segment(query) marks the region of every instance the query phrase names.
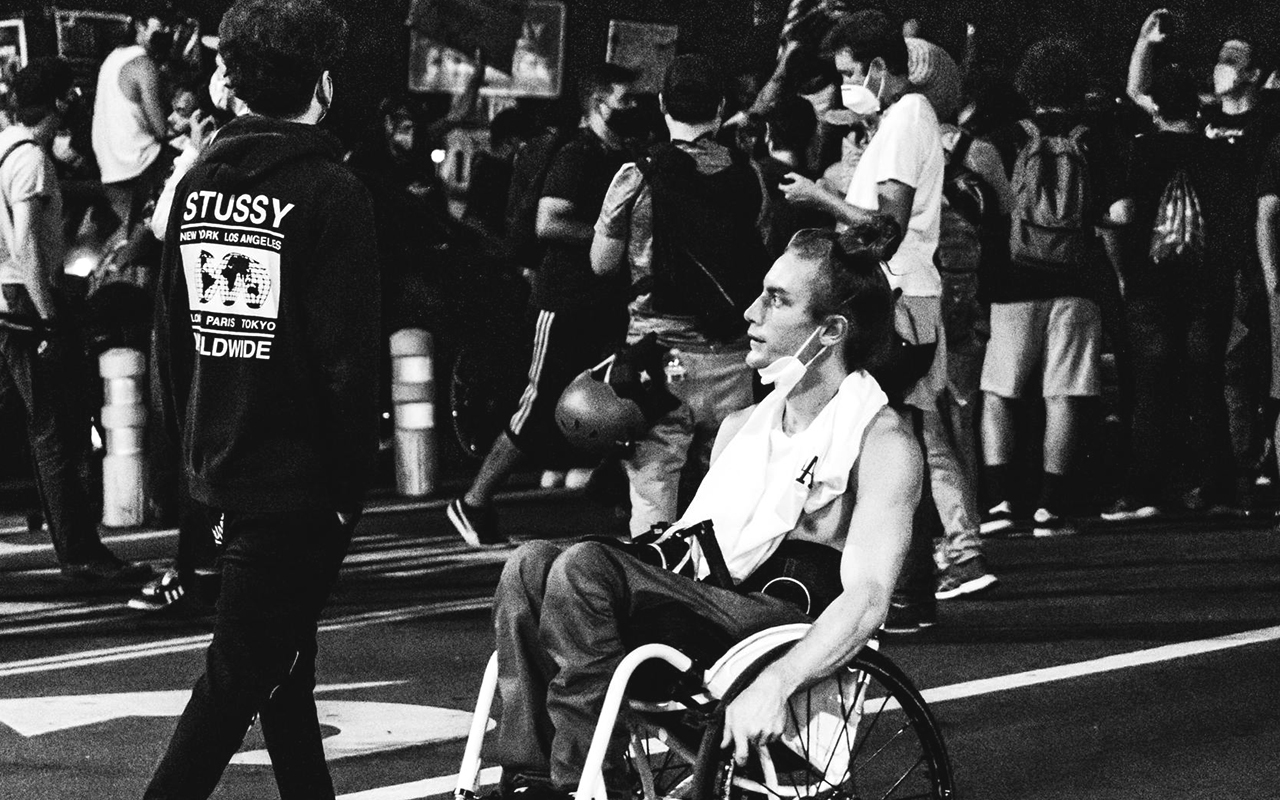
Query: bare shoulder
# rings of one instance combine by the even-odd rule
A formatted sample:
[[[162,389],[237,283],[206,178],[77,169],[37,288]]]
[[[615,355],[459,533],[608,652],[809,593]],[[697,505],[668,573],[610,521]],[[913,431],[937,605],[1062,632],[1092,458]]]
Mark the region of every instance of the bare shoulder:
[[[918,483],[923,459],[919,444],[905,415],[887,406],[879,411],[867,427],[857,465],[857,480],[859,489],[897,487],[905,488]]]

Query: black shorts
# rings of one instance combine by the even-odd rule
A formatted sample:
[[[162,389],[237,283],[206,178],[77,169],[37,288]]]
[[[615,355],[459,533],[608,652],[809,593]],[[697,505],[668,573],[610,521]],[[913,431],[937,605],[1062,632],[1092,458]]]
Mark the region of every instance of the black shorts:
[[[507,427],[507,433],[520,450],[543,465],[556,466],[572,459],[572,450],[557,428],[554,417],[555,409],[561,395],[570,382],[581,373],[597,364],[620,347],[625,337],[628,315],[624,307],[604,311],[596,310],[549,311],[540,309],[530,309],[530,327],[533,339],[533,349],[526,386]]]

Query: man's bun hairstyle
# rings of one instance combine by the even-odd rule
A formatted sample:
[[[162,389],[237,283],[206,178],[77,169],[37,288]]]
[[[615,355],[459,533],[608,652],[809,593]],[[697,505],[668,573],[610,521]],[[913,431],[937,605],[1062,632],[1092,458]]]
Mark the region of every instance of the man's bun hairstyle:
[[[303,113],[310,105],[317,79],[340,60],[345,48],[348,23],[322,0],[239,0],[223,16],[219,29],[219,51],[226,64],[228,83],[233,93],[256,113],[276,117],[292,117]]]
[[[818,264],[820,279],[815,287],[809,311],[814,321],[819,322],[831,315],[844,316],[850,323],[850,332],[844,348],[845,367],[850,371],[872,370],[885,364],[891,355],[893,343],[895,296],[882,267],[888,253],[895,252],[902,236],[900,226],[888,215],[877,215],[874,221],[852,225],[842,233],[816,228],[801,230],[793,236],[786,250],[802,259]]]

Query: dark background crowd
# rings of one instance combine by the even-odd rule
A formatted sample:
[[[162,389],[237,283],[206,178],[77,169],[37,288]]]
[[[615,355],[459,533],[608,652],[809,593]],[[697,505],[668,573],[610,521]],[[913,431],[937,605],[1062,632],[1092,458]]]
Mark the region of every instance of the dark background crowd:
[[[482,541],[494,532],[475,515],[518,462],[545,469],[546,486],[596,468],[598,457],[555,458],[510,423],[535,345],[519,322],[527,306],[562,313],[589,295],[597,313],[631,317],[631,328],[581,328],[609,347],[637,338],[638,255],[627,253],[631,289],[597,290],[621,279],[596,262],[600,240],[634,238],[635,224],[606,220],[615,174],[679,132],[709,137],[760,176],[757,234],[773,258],[797,229],[847,224],[830,198],[843,198],[886,109],[886,76],[843,71],[828,35],[857,10],[877,6],[908,39],[908,59],[897,96],[920,91],[938,118],[948,159],[936,254],[949,373],[922,426],[929,447],[929,413],[939,414],[949,460],[934,468],[934,497],[949,540],[1025,520],[1055,532],[1067,517],[1097,516],[1117,522],[1163,514],[1269,514],[1280,391],[1274,390],[1275,201],[1280,185],[1280,133],[1270,15],[1256,3],[1174,4],[1162,14],[1136,2],[1019,3],[978,0],[968,3],[718,0],[695,3],[569,2],[566,10],[563,88],[558,98],[516,99],[483,94],[475,81],[455,94],[410,93],[405,89],[419,3],[336,1],[353,31],[328,127],[374,200],[383,278],[383,333],[420,326],[435,335],[442,481],[457,484],[475,475],[475,458],[489,454],[458,512],[474,516],[458,525]],[[145,94],[125,99],[144,107],[152,149],[142,173],[108,176],[98,139],[113,135],[97,93],[103,65],[79,62],[51,144],[63,199],[60,226],[69,264],[67,317],[90,356],[115,345],[146,349],[150,334],[149,268],[158,260],[155,203],[237,110],[234,96],[218,94],[215,29],[224,2],[188,9],[123,3],[96,8],[132,16],[101,55],[140,46],[148,63]],[[1026,140],[1023,118],[1060,137],[1080,127],[1089,180],[1087,264],[1066,280],[1024,281],[1008,253],[1009,225],[1017,225],[1018,161]],[[1002,389],[988,371],[1011,351],[988,346],[1019,302],[1076,297],[1095,305],[1099,336],[1078,358],[1097,362],[1097,385],[1073,382],[1059,393],[1047,372]],[[619,18],[678,25],[678,52],[707,55],[725,99],[712,121],[663,111],[655,95],[633,90],[639,74],[603,67],[608,20]],[[598,286],[548,289],[550,270],[587,254],[529,256],[513,227],[513,206],[573,194],[568,211],[550,227],[592,244],[590,260]],[[608,159],[575,163],[595,176],[549,174],[520,177],[521,159],[555,166],[557,152],[584,130],[605,146]],[[24,476],[24,437],[12,406],[6,406],[0,472],[9,481]],[[1171,201],[1184,213],[1177,260],[1156,259],[1152,230]],[[608,485],[624,482],[623,470],[595,470],[597,490],[623,508],[644,499]],[[883,105],[865,113],[845,106],[840,88],[861,81]],[[5,77],[8,125],[21,121],[21,92],[12,69]],[[965,511],[948,517],[944,476],[951,471]],[[85,437],[99,389],[85,367]],[[158,519],[178,512],[163,488],[152,497]],[[667,358],[666,379],[681,381],[688,355]],[[43,11],[24,13],[37,52]],[[383,365],[384,417],[391,419],[390,369]],[[493,457],[489,445],[506,434],[513,450]],[[628,471],[633,491],[644,478]]]

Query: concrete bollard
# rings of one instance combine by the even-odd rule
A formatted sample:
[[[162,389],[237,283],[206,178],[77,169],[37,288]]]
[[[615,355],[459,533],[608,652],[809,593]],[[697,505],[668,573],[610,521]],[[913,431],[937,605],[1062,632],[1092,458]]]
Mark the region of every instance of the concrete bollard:
[[[110,527],[128,527],[144,524],[147,509],[145,447],[145,429],[147,414],[145,402],[146,360],[140,351],[128,348],[113,348],[102,353],[99,359],[99,370],[104,383],[104,406],[101,413],[101,424],[105,431],[105,454],[103,462],[103,525]]]
[[[392,399],[394,406],[395,440],[395,472],[397,493],[406,496],[422,496],[432,493],[436,484],[437,460],[434,395],[433,345],[430,333],[422,329],[408,328],[396,332],[389,338],[392,367]]]

